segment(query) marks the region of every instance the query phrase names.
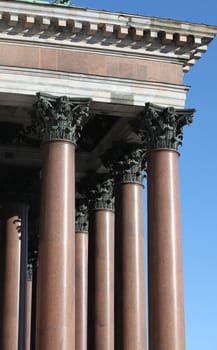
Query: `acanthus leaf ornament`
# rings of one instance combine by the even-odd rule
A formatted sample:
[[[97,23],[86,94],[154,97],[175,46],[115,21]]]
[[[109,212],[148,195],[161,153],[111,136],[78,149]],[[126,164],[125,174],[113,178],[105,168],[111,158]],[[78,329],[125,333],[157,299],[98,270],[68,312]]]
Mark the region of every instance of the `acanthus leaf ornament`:
[[[88,201],[88,206],[92,209],[107,209],[114,210],[114,181],[112,177],[108,174],[96,173],[89,172],[85,178],[81,181],[78,187],[78,191],[81,195],[86,197]]]
[[[87,234],[88,230],[88,211],[87,200],[85,199],[81,199],[76,201],[76,206],[75,225],[75,231],[76,233],[80,232],[84,233],[85,231]]]
[[[98,178],[97,176],[99,183],[98,181],[94,187],[90,190],[89,195],[90,200],[92,208],[97,209],[107,209],[114,210],[114,191],[113,187],[114,187],[114,180],[108,177],[107,176],[103,177],[99,175]]]
[[[46,94],[37,93],[37,101],[35,105],[35,111],[37,112],[32,114],[32,121],[31,130],[42,142],[46,142],[58,139],[67,140],[76,143],[81,134],[83,127],[86,123],[90,116],[89,111],[90,99],[81,99],[70,98],[66,96],[62,96],[58,97]]]
[[[27,267],[27,279],[28,281],[32,281],[33,277],[33,268],[32,264],[28,264]]]
[[[131,182],[142,183],[145,176],[146,164],[146,150],[143,145],[135,143],[131,143],[115,142],[113,145],[112,149],[108,150],[101,158],[103,163],[105,167],[109,168],[117,183],[118,182]]]
[[[182,145],[183,135],[183,127],[192,123],[193,119],[194,109],[176,109],[172,107],[167,108],[156,105],[150,103],[146,103],[144,111],[140,115],[140,116],[131,122],[131,126],[133,127],[134,131],[141,135],[143,141],[147,146],[148,149],[157,149],[166,148],[178,150],[179,145]]]

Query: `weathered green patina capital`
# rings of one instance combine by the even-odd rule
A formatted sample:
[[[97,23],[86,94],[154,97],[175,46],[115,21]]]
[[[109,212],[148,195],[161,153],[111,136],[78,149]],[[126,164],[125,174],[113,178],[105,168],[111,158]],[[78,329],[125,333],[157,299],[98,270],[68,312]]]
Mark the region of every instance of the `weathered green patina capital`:
[[[33,268],[32,264],[28,264],[27,269],[27,279],[28,281],[32,281],[33,275]]]
[[[88,205],[90,209],[107,209],[114,210],[114,181],[110,174],[98,174],[90,172],[86,177],[82,179],[78,186],[78,191],[81,195],[85,196],[88,200]]]
[[[75,225],[75,232],[80,232],[84,233],[85,231],[87,234],[88,230],[88,201],[85,197],[85,199],[81,199],[76,201],[76,206]]]
[[[109,168],[116,181],[116,183],[121,182],[133,182],[142,183],[144,178],[146,167],[146,149],[140,144],[129,144],[122,142],[114,142],[112,149],[108,150],[101,158],[105,167]]]
[[[131,125],[136,133],[141,135],[142,140],[149,150],[153,149],[168,148],[177,150],[179,145],[182,145],[183,135],[183,127],[186,125],[190,125],[192,122],[195,109],[176,109],[172,107],[167,108],[156,105],[150,103],[146,103],[144,111],[140,114],[136,120],[132,121]]]
[[[34,107],[36,112],[32,114],[32,121],[31,130],[42,142],[46,142],[58,139],[67,140],[76,143],[82,131],[83,127],[89,119],[89,111],[90,99],[81,99],[70,98],[66,96],[61,96],[59,97],[41,93],[37,93],[37,101]]]

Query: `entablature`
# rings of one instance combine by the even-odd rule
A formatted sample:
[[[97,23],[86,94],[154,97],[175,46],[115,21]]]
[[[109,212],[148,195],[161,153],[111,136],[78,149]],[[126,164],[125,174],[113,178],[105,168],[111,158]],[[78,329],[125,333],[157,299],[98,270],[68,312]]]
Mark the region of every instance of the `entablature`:
[[[83,97],[92,99],[91,107],[94,113],[102,113],[106,116],[110,115],[114,115],[122,117],[133,117],[144,105],[147,102],[158,104],[165,106],[174,106],[177,108],[184,108],[186,95],[189,88],[187,86],[175,84],[168,84],[157,82],[139,81],[126,79],[69,73],[32,69],[9,67],[4,67],[0,66],[0,105],[7,105],[25,107],[31,107],[35,99],[35,94],[39,91],[56,95],[66,95],[70,97]]]
[[[0,40],[32,43],[37,42],[37,44],[61,46],[94,50],[99,51],[105,51],[111,54],[120,54],[144,57],[158,57],[158,59],[171,59],[182,64],[184,71],[187,71],[203,53],[207,50],[207,46],[214,37],[217,31],[217,27],[165,19],[93,10],[75,7],[52,6],[48,4],[32,4],[23,2],[11,2],[1,1],[0,6],[0,21],[2,29],[0,35]]]

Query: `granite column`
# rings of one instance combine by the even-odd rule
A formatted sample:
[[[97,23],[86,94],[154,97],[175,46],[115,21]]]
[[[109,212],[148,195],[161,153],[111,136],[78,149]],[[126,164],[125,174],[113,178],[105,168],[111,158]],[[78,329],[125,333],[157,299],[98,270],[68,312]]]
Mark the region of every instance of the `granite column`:
[[[36,105],[36,115],[33,119],[33,129],[42,140],[42,153],[43,157],[42,172],[41,207],[40,225],[39,256],[38,277],[36,349],[56,350],[61,348],[63,350],[75,350],[75,344],[75,187],[75,144],[84,123],[88,119],[89,100],[77,100],[65,97],[57,97],[38,93],[38,99]]]
[[[87,330],[88,294],[88,210],[87,206],[84,201],[76,204],[76,210],[75,243],[75,283],[76,287],[75,294],[75,346],[76,350],[87,350]]]
[[[22,206],[18,204],[7,204],[4,204],[3,209],[2,230],[1,235],[2,255],[1,259],[2,265],[2,284],[1,299],[0,332],[0,349],[5,350],[18,349],[19,320],[20,286],[20,270],[21,248],[21,224]]]
[[[26,350],[31,350],[31,328],[32,310],[32,280],[33,268],[31,264],[28,265],[27,282],[27,305],[26,309],[27,313],[26,328]]]
[[[143,220],[144,216],[143,209],[143,173],[145,166],[145,151],[140,145],[119,143],[115,145],[111,153],[105,156],[105,166],[107,161],[116,179],[115,190],[115,316],[115,349],[130,350],[146,350],[146,294],[145,290],[144,231],[144,225]]]
[[[183,125],[191,123],[192,119],[193,110],[177,110],[173,108],[164,108],[150,104],[146,104],[145,112],[141,120],[146,136],[146,141],[148,146],[147,159],[148,203],[148,277],[149,293],[148,297],[149,301],[149,350],[185,350],[184,307],[181,232],[179,186],[178,159],[179,155],[177,150],[183,136]]]
[[[114,216],[113,181],[102,174],[96,178],[97,182],[96,186],[93,186],[89,194],[91,204],[89,230],[89,303],[89,325],[88,344],[90,349],[99,350],[114,350]]]

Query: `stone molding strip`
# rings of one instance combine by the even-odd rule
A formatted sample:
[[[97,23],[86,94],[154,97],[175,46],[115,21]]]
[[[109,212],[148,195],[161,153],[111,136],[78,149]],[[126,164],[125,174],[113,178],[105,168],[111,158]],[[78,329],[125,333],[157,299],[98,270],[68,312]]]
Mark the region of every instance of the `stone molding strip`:
[[[136,54],[156,55],[164,57],[173,56],[173,59],[182,60],[183,64],[183,70],[187,71],[203,53],[207,50],[207,46],[214,37],[217,32],[217,27],[178,21],[110,12],[93,10],[75,7],[68,7],[41,5],[1,1],[0,6],[0,21],[2,28],[0,39],[31,41],[34,38],[39,38],[46,43],[47,41],[52,40],[56,43],[66,44],[72,46],[76,45],[79,41],[82,46],[91,47],[92,51],[96,47],[101,49],[114,50],[117,52],[128,52]]]
[[[137,112],[133,109],[133,115],[131,113],[130,106],[139,106],[143,107],[145,102],[149,102],[161,105],[166,107],[171,105],[177,108],[184,108],[186,95],[189,88],[183,85],[165,84],[153,82],[140,82],[132,80],[93,76],[86,76],[81,74],[67,73],[58,73],[44,70],[32,69],[11,68],[0,66],[0,104],[14,105],[31,106],[36,92],[40,90],[55,95],[61,95],[66,94],[71,97],[78,97],[93,98],[94,103],[115,104],[122,105],[121,109],[123,109],[123,105],[128,105],[128,109],[124,109],[124,117],[131,117]],[[120,111],[115,110],[113,115],[122,115]],[[43,86],[40,84],[43,78]],[[13,78],[16,74],[16,80]],[[109,108],[111,113],[111,105]]]

